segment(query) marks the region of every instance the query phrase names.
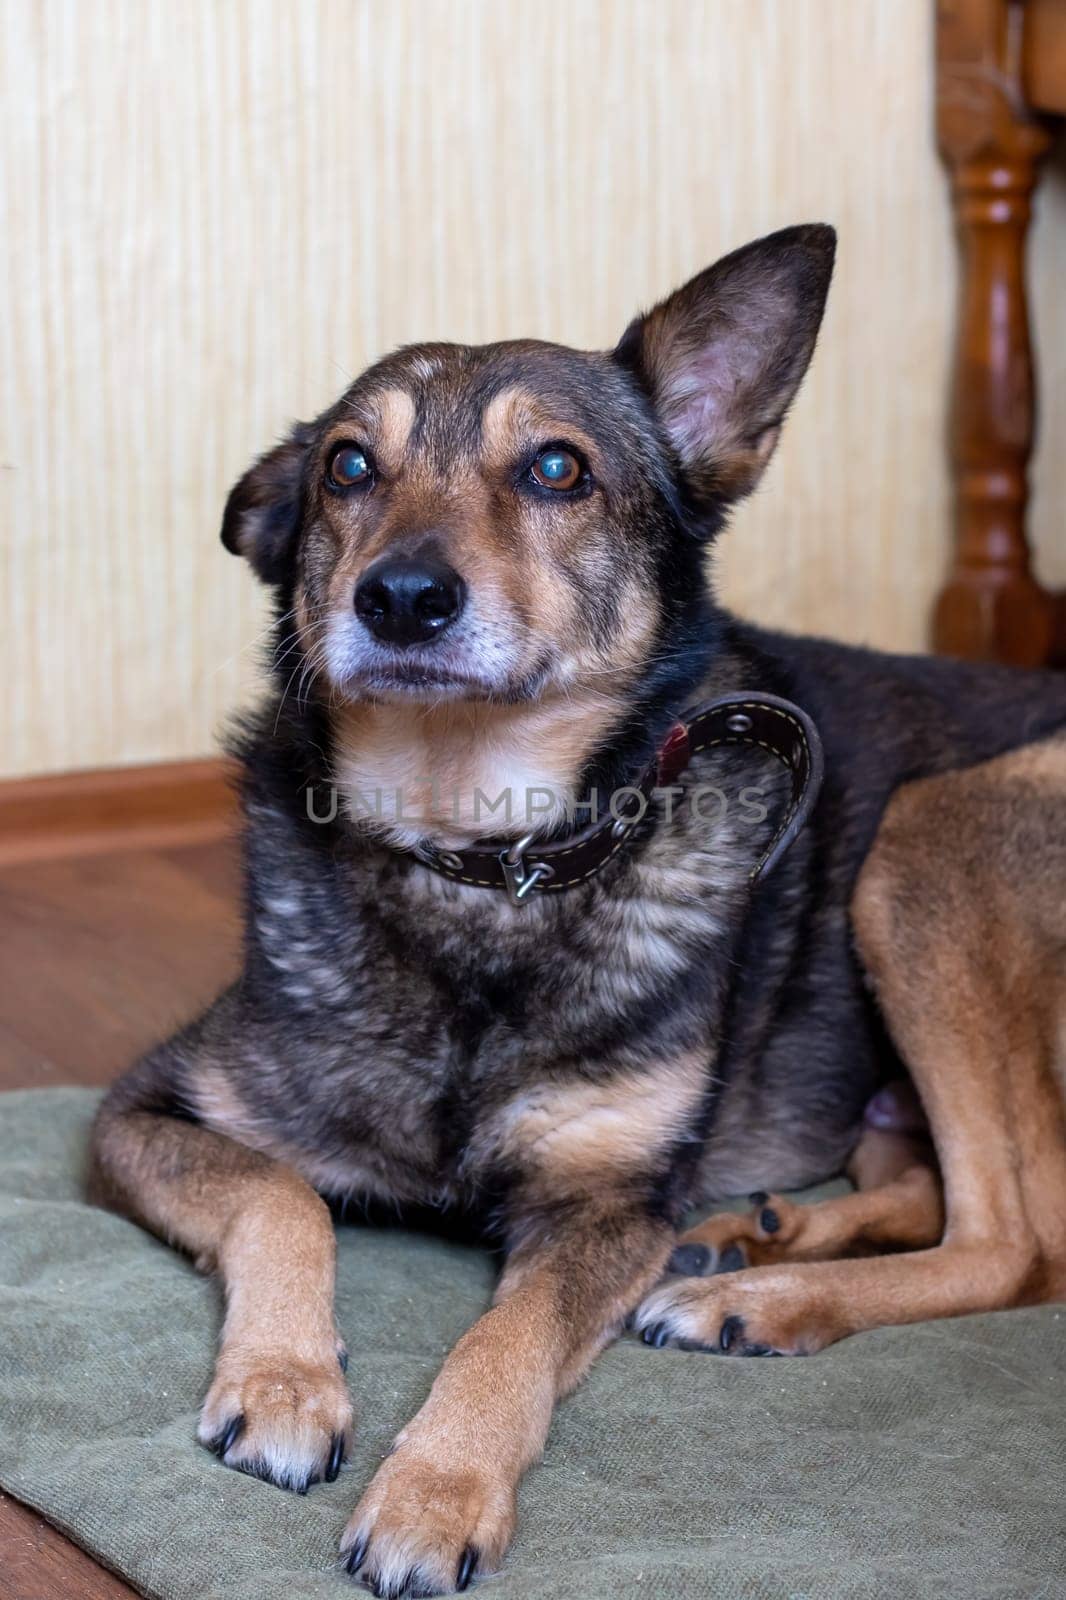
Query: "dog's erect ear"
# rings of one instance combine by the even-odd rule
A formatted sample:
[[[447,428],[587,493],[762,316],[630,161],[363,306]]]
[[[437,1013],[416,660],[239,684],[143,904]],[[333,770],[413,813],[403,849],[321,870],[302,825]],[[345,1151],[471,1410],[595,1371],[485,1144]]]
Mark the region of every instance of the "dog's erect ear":
[[[633,373],[653,402],[675,450],[693,509],[706,510],[717,502],[734,500],[752,491],[772,453],[784,416],[811,359],[835,260],[835,232],[829,225],[813,224],[785,229],[738,249],[698,275],[628,328],[614,355]]]
[[[247,558],[259,577],[267,584],[283,583],[300,522],[302,472],[306,453],[314,432],[307,424],[296,424],[288,438],[259,458],[231,490],[226,503],[220,536],[226,549]]]

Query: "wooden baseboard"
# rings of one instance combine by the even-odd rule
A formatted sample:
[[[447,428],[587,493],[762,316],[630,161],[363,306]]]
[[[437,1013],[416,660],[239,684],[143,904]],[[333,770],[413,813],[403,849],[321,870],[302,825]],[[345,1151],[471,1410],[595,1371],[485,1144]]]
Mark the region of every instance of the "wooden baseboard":
[[[0,865],[128,848],[169,848],[224,838],[235,826],[237,811],[231,763],[218,759],[96,770],[0,782]]]

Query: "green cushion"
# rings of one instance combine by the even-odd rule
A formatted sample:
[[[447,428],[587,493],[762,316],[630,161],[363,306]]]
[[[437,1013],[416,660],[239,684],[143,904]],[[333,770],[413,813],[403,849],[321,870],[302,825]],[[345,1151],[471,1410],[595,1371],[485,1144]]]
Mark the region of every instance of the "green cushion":
[[[581,1389],[559,1408],[543,1463],[530,1472],[520,1493],[520,1530],[504,1572],[477,1589],[502,1600],[655,1600],[659,1597],[876,1600],[944,1596],[1012,1600],[1066,1596],[1066,1310],[1048,1307],[874,1332],[806,1360],[740,1360],[648,1348],[628,1337],[604,1354]],[[224,1468],[194,1441],[198,1404],[208,1384],[220,1316],[218,1290],[176,1254],[125,1221],[89,1207],[81,1197],[87,1129],[97,1096],[74,1088],[0,1095],[0,1481],[145,1593],[166,1600],[326,1600],[359,1592],[335,1568],[336,1542],[349,1513],[394,1434],[421,1402],[448,1347],[488,1303],[493,1269],[484,1253],[396,1230],[340,1229],[338,1316],[351,1353],[349,1377],[360,1417],[355,1458],[336,1483],[297,1497]]]

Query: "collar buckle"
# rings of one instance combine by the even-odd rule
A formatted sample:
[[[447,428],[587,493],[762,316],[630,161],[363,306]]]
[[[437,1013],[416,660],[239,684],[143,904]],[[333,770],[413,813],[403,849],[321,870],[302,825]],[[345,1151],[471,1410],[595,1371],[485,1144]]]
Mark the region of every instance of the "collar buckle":
[[[525,858],[525,853],[535,836],[529,833],[500,852],[499,859],[509,899],[512,905],[521,908],[527,904],[532,893],[539,884],[555,877],[555,870],[548,864],[542,861],[529,865]]]

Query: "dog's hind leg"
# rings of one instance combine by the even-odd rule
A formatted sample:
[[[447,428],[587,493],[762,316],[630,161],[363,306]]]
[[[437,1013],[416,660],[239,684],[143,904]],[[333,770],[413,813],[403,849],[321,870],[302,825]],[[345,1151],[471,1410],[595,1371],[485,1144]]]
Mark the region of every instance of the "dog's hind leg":
[[[930,1145],[920,1138],[867,1128],[846,1169],[857,1191],[812,1204],[798,1204],[780,1196],[761,1192],[751,1196],[752,1208],[748,1213],[719,1213],[681,1234],[670,1261],[670,1271],[689,1276],[706,1276],[775,1262],[832,1260],[849,1254],[872,1254],[900,1248],[913,1249],[937,1243],[943,1231],[943,1205],[941,1185]]]
[[[218,1269],[226,1292],[226,1315],[214,1378],[202,1410],[198,1436],[229,1465],[301,1492],[320,1478],[335,1478],[349,1443],[353,1415],[333,1319],[335,1240],[327,1207],[296,1171],[192,1121],[171,1087],[179,1070],[170,1046],[164,1046],[114,1085],[99,1110],[92,1135],[93,1195],[191,1254],[204,1270]]]
[[[682,1341],[732,1353],[809,1352],[860,1329],[1066,1297],[1066,1118],[1063,1101],[1066,1025],[1066,740],[1024,749],[972,770],[912,784],[893,799],[861,879],[853,910],[860,951],[877,987],[887,1022],[925,1106],[944,1182],[947,1227],[937,1248],[866,1260],[764,1266],[703,1281],[666,1284],[641,1305],[637,1321],[651,1342]]]

